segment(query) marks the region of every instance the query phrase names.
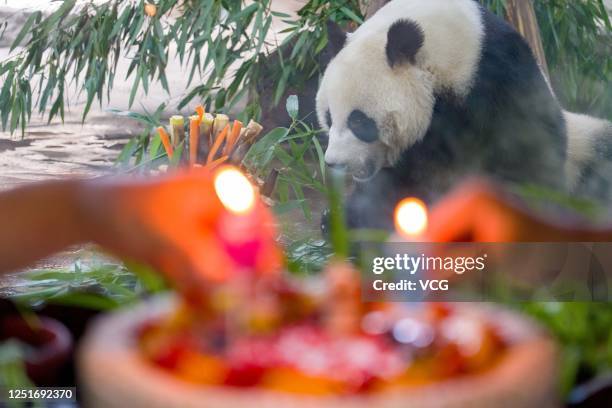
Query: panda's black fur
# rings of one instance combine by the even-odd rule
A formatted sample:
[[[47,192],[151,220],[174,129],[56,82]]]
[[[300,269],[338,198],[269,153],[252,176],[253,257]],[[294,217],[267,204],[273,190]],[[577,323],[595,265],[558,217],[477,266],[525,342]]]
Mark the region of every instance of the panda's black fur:
[[[347,206],[347,219],[351,227],[368,228],[390,228],[393,208],[400,199],[408,195],[421,197],[427,202],[432,202],[466,176],[482,174],[504,181],[538,184],[554,188],[564,188],[564,167],[567,144],[564,118],[560,106],[551,91],[527,43],[510,25],[480,6],[484,28],[482,51],[473,84],[466,98],[459,98],[451,89],[436,93],[433,118],[424,138],[404,151],[395,167],[382,169],[371,181],[357,184]]]

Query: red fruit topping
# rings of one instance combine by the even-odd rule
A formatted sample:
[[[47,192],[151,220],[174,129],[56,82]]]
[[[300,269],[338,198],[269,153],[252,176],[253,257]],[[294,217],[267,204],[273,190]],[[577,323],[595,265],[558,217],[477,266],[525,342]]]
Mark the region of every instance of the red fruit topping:
[[[251,387],[259,384],[265,372],[265,368],[261,365],[246,363],[241,363],[243,364],[231,366],[227,376],[224,382],[224,385],[240,387]]]
[[[189,348],[187,343],[176,342],[176,343],[167,346],[160,350],[153,358],[153,362],[161,367],[171,370],[176,368],[178,363],[184,355],[188,352]]]
[[[429,313],[433,322],[436,323],[440,322],[445,319],[449,317],[453,312],[451,308],[448,304],[441,302],[432,303],[428,304]]]

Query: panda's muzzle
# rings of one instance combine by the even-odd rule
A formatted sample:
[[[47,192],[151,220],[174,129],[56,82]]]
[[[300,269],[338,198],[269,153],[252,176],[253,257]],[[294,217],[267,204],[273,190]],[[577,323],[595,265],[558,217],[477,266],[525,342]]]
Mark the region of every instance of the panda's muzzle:
[[[347,168],[346,164],[341,163],[331,162],[326,159],[325,162],[325,163],[329,168],[337,170],[347,170]]]

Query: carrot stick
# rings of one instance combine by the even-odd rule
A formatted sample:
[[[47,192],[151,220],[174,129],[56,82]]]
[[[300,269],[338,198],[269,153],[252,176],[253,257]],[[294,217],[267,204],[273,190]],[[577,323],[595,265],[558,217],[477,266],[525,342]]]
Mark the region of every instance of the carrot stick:
[[[222,157],[206,164],[206,168],[211,169],[212,169],[225,162],[228,158],[228,156],[222,156]]]
[[[229,137],[227,141],[224,149],[223,152],[224,155],[229,155],[233,149],[233,148],[239,137],[241,129],[242,129],[242,122],[238,121],[239,120],[234,120],[233,127],[231,132],[231,136]]]
[[[223,128],[223,129],[216,138],[207,158],[207,163],[211,163],[219,149],[223,142],[225,140],[229,130],[229,124]]]
[[[196,164],[197,160],[198,147],[200,134],[200,128],[199,130],[200,121],[198,117],[194,115],[190,117],[189,149],[190,155],[190,166],[194,166]]]
[[[203,106],[201,105],[197,105],[195,108],[195,110],[198,116],[200,121],[201,121],[205,113],[205,110]]]
[[[173,150],[169,135],[167,133],[164,128],[161,126],[157,128],[161,140],[167,155],[171,159],[173,155]]]

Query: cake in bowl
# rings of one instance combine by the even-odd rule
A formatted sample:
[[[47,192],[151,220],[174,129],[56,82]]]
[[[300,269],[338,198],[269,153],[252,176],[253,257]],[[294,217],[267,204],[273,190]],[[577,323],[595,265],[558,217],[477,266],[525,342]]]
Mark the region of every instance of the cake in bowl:
[[[556,352],[554,344],[541,329],[523,317],[495,306],[480,303],[446,304],[361,303],[357,276],[346,264],[334,264],[323,277],[297,280],[285,278],[264,282],[222,285],[210,291],[199,306],[187,305],[178,297],[172,295],[154,298],[128,309],[99,318],[92,326],[80,349],[79,368],[87,405],[94,407],[379,407],[552,407],[557,406],[555,370]]]

